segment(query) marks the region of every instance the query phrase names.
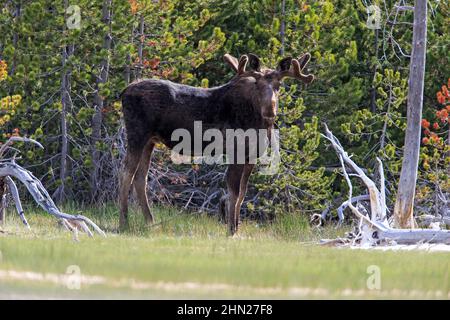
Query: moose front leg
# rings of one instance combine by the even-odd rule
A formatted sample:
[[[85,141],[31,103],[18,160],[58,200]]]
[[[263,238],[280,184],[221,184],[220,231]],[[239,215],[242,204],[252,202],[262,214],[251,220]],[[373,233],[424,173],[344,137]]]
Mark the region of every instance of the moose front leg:
[[[238,230],[240,219],[240,209],[245,196],[249,177],[254,166],[253,164],[231,164],[228,169],[225,177],[227,185],[228,193],[225,197],[221,199],[220,209],[225,211],[224,214],[228,224],[228,231],[231,236],[235,234]],[[222,216],[223,212],[221,212]]]
[[[239,197],[240,185],[241,178],[244,166],[240,164],[232,164],[228,167],[225,178],[227,186],[227,193],[224,204],[226,220],[228,224],[228,234],[231,236],[235,234],[237,230],[236,221],[237,221],[236,214],[240,214],[236,212],[236,207],[237,201]]]
[[[243,170],[241,177],[240,183],[239,196],[236,203],[236,213],[235,217],[236,233],[238,230],[238,228],[240,224],[240,214],[241,206],[245,197],[247,191],[248,181],[254,166],[254,164],[245,164]]]

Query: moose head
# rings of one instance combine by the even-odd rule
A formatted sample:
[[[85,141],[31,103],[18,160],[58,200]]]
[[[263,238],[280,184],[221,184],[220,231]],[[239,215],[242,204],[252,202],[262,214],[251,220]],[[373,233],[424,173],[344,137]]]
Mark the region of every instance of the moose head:
[[[236,90],[241,91],[242,95],[251,98],[253,106],[259,106],[262,118],[269,122],[273,122],[276,116],[278,107],[278,93],[280,86],[282,80],[286,77],[294,78],[308,84],[314,80],[314,76],[310,74],[306,75],[302,73],[311,58],[310,54],[306,53],[297,59],[291,57],[287,57],[281,60],[275,69],[263,68],[259,57],[254,54],[251,53],[241,56],[239,60],[228,53],[224,55],[224,61],[232,67],[236,74],[233,80],[236,84]]]

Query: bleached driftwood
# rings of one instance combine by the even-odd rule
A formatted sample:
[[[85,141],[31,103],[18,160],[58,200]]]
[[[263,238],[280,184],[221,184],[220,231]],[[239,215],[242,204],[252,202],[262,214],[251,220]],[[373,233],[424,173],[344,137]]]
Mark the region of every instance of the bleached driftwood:
[[[14,157],[10,159],[0,159],[0,177],[4,179],[14,200],[17,211],[23,223],[29,228],[30,227],[25,217],[21,203],[19,193],[16,185],[11,178],[12,176],[24,184],[38,205],[50,214],[59,219],[65,228],[73,232],[76,239],[78,228],[86,233],[90,236],[94,236],[88,226],[92,227],[96,232],[102,236],[107,236],[95,223],[88,218],[82,215],[71,215],[60,211],[51,198],[49,194],[40,181],[29,171],[16,164]],[[4,155],[6,151],[10,148],[11,144],[16,141],[31,142],[43,148],[39,142],[31,139],[19,137],[11,137],[0,149],[0,157]]]
[[[39,148],[44,149],[44,147],[37,141],[33,139],[24,137],[16,136],[11,136],[0,148],[0,159],[6,151],[11,148],[11,145],[15,142],[27,142],[32,143],[38,146]]]
[[[358,241],[362,244],[367,244],[374,245],[383,242],[390,242],[394,241],[399,244],[410,244],[424,242],[450,244],[450,231],[446,230],[414,229],[398,229],[390,227],[387,217],[386,199],[384,181],[384,172],[381,160],[377,158],[380,178],[380,189],[376,185],[352,159],[345,151],[339,141],[325,125],[326,139],[330,141],[338,156],[342,167],[343,174],[348,185],[349,191],[348,199],[345,203],[356,217],[360,219],[359,229],[357,237],[353,242]],[[353,187],[348,173],[347,172],[346,165],[350,167],[354,173],[353,175],[361,179],[367,188],[369,193],[370,205],[370,217],[362,212],[353,203],[354,199],[352,195]]]
[[[12,179],[11,180],[10,176],[6,176],[5,179],[9,190],[14,200],[17,212],[21,219],[24,225],[29,229],[30,229],[30,227],[25,217],[18,190],[16,185]]]
[[[344,211],[349,205],[350,200],[346,200],[337,208],[338,216],[340,221],[344,219]],[[362,201],[366,201],[370,200],[370,196],[368,195],[360,195],[352,198],[351,201],[352,203]]]
[[[5,223],[6,207],[6,183],[0,177],[0,226]]]

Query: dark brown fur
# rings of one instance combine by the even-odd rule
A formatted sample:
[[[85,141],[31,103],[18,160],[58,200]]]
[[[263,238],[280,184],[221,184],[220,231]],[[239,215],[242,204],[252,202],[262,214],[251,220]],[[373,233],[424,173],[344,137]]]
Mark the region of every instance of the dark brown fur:
[[[127,153],[120,181],[119,199],[120,205],[120,228],[127,226],[128,199],[131,183],[135,188],[139,202],[147,222],[153,223],[154,217],[149,208],[146,191],[147,176],[153,147],[156,142],[161,142],[172,149],[178,142],[170,141],[174,130],[182,128],[186,129],[194,136],[194,121],[202,121],[203,131],[211,128],[218,129],[225,133],[225,129],[272,129],[276,114],[278,102],[278,91],[282,78],[288,75],[310,83],[314,77],[302,75],[301,71],[309,60],[309,55],[305,55],[299,60],[288,58],[283,59],[276,70],[261,70],[259,59],[250,53],[239,60],[229,55],[225,55],[225,60],[238,74],[229,82],[221,86],[208,89],[192,87],[163,80],[145,80],[129,85],[122,94],[122,105],[128,143]],[[238,229],[240,208],[246,192],[248,180],[254,165],[250,163],[229,165],[226,176],[228,195],[222,199],[220,206],[228,221],[230,234],[234,234]],[[196,155],[192,149],[189,155]],[[247,64],[252,68],[246,71]]]

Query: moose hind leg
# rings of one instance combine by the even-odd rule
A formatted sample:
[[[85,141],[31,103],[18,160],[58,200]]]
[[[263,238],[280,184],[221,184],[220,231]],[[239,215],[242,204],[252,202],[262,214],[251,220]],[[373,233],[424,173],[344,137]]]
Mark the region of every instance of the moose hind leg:
[[[128,149],[120,176],[119,195],[120,215],[119,226],[122,230],[127,227],[128,223],[128,200],[130,188],[137,169],[138,164],[143,150],[135,149]]]
[[[149,141],[145,147],[143,152],[141,156],[137,171],[136,172],[133,184],[135,189],[139,204],[143,213],[145,219],[147,223],[152,224],[154,221],[154,217],[151,212],[150,207],[148,202],[147,191],[147,181],[152,152],[154,147],[154,142]]]
[[[223,223],[227,223],[227,208],[228,194],[223,196],[222,196],[219,201],[219,221]]]

